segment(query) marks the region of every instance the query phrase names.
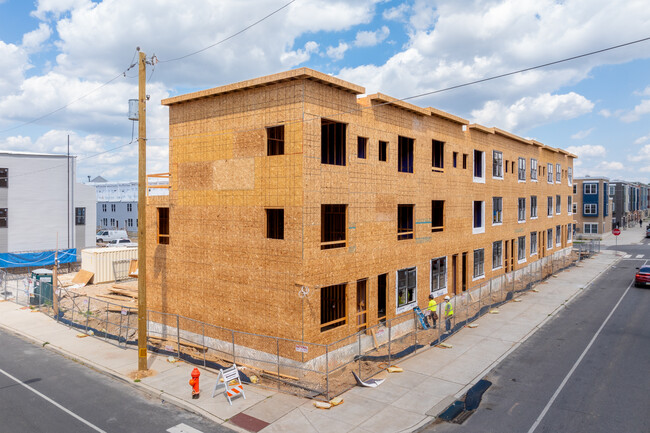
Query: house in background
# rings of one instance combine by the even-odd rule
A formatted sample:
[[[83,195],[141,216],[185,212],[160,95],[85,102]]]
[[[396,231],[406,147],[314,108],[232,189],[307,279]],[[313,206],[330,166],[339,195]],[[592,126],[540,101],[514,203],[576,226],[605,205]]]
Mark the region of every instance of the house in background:
[[[638,225],[640,220],[649,216],[650,212],[648,198],[648,185],[636,182],[630,182],[622,180],[614,180],[610,183],[609,194],[614,200],[613,209],[613,223],[615,227],[626,228]]]
[[[95,245],[95,189],[76,182],[76,157],[56,154],[42,154],[22,152],[0,151],[0,253],[11,253],[41,251],[52,251],[57,249],[75,249],[79,258],[81,249]]]
[[[609,194],[609,179],[605,177],[585,177],[581,178],[575,178],[573,186],[573,201],[572,205],[574,217],[574,221],[576,224],[576,237],[581,239],[600,238],[605,234],[609,234],[612,229],[612,200]]]
[[[137,234],[138,220],[138,181],[114,182],[109,182],[99,176],[86,184],[95,187],[97,196],[96,211],[97,216],[96,221],[97,229],[124,229],[131,235],[135,236]]]

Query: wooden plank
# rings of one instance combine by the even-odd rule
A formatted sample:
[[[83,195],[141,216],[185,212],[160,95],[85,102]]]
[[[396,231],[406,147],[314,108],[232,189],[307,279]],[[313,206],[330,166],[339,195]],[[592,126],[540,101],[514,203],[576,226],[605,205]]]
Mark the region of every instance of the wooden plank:
[[[102,294],[98,294],[95,296],[102,298],[110,299],[125,302],[129,302],[131,303],[135,301],[133,298],[119,295]]]
[[[370,331],[373,338],[374,344],[375,349],[377,349],[379,345],[378,346],[378,341],[376,335],[375,329],[373,328],[371,328]]]
[[[121,309],[121,308],[114,307],[111,307],[107,308],[107,310],[108,312],[119,313],[121,314],[123,310],[127,312],[127,316],[129,314],[136,314],[137,312],[137,310],[128,308]]]
[[[94,273],[81,269],[75,276],[72,281],[73,284],[81,284],[85,286],[94,277]]]
[[[177,345],[178,341],[174,340],[162,339],[164,338],[152,336],[148,336],[148,340],[153,340],[159,342],[156,344],[160,344]],[[189,342],[181,340],[180,342],[181,346],[184,346],[193,348],[202,351],[206,350],[207,348],[203,346]]]
[[[137,284],[113,284],[112,287],[117,289],[128,290],[135,292],[137,292],[138,291]]]

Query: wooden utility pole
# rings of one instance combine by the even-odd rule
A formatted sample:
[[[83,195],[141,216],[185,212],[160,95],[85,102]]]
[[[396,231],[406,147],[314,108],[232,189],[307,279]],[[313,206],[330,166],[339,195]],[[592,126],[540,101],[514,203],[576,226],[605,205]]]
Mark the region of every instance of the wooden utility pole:
[[[146,227],[147,223],[146,212],[146,54],[140,50],[139,55],[139,96],[138,113],[139,131],[138,135],[139,155],[138,186],[138,371],[144,371],[148,369],[147,360],[147,324],[146,289]]]

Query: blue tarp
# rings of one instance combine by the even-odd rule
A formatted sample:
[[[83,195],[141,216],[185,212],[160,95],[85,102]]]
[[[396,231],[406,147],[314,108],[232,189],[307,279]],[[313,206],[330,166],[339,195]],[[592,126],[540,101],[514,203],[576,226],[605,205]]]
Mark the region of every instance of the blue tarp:
[[[0,268],[33,267],[38,267],[52,265],[54,264],[55,250],[50,251],[17,253],[0,253]],[[77,261],[76,254],[76,249],[77,248],[58,250],[58,258],[59,264],[68,263],[73,263]]]

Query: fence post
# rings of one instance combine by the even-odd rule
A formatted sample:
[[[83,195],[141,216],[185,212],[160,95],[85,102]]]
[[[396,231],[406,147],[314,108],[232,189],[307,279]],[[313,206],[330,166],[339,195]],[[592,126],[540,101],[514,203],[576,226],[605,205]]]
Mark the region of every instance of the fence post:
[[[206,360],[207,348],[205,345],[205,324],[206,323],[202,322],[202,343],[204,355],[204,367],[206,367]]]
[[[127,346],[129,336],[130,328],[130,322],[131,308],[129,308],[127,312],[127,322],[126,327],[125,342],[125,346]]]
[[[363,379],[361,375],[361,334],[359,331],[358,336],[358,373],[359,377]]]
[[[388,326],[388,364],[390,367],[391,359],[391,351],[392,331],[392,326]],[[389,325],[392,325],[392,318],[389,322],[388,320]]]
[[[86,295],[87,304],[86,319],[86,323],[85,327],[86,329],[86,333],[88,330],[89,318],[90,312],[90,308],[91,298],[87,296]]]
[[[326,347],[326,399],[329,400],[329,343]]]
[[[177,330],[177,342],[178,356],[179,360],[181,357],[180,338],[180,323],[179,316],[180,315],[176,314],[177,318],[177,322],[176,326]]]
[[[277,372],[278,378],[281,378],[280,373],[280,360],[279,343],[279,339],[280,338],[276,337],[276,344],[277,364]],[[278,391],[280,388],[280,381],[277,381],[278,387]]]
[[[120,318],[118,336],[118,347],[121,341],[122,326],[123,316],[121,310],[120,313]],[[123,309],[123,307],[120,308]],[[126,342],[126,339],[125,340]]]
[[[104,338],[106,342],[107,340],[108,331],[109,315],[109,310],[108,312],[109,307],[109,303],[107,301],[106,304],[106,315],[104,331]]]
[[[235,351],[235,343],[234,330],[231,330],[232,348],[233,360],[233,364],[235,364],[235,358],[236,360]]]

